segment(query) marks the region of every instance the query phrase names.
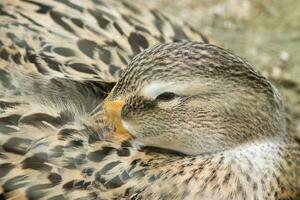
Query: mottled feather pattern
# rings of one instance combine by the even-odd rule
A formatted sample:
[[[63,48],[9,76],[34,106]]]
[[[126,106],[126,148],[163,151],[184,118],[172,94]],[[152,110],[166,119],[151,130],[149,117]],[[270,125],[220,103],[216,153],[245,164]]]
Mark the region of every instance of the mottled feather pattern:
[[[143,10],[127,1],[67,1],[5,0],[0,2],[0,81],[1,95],[0,106],[1,110],[0,115],[0,166],[1,198],[28,199],[110,199],[122,196],[129,198],[143,190],[145,186],[131,191],[131,187],[136,185],[135,181],[129,181],[131,177],[142,177],[146,166],[134,168],[147,156],[142,152],[136,152],[129,143],[119,144],[102,141],[102,127],[90,127],[89,113],[96,108],[111,89],[123,69],[134,55],[148,47],[161,42],[185,40],[191,39],[201,41],[206,40],[202,35],[186,25],[176,23],[156,10]],[[134,166],[129,156],[136,157]]]
[[[134,56],[145,49],[159,43],[190,40],[202,42],[208,42],[204,36],[186,24],[173,20],[156,10],[149,10],[129,1],[96,1],[55,0],[48,1],[36,0],[1,0],[0,5],[0,186],[0,199],[47,199],[51,200],[70,199],[279,199],[279,194],[284,194],[281,198],[292,196],[298,192],[299,188],[287,187],[294,183],[299,175],[294,174],[292,181],[285,179],[282,174],[295,173],[288,170],[296,165],[292,160],[294,156],[300,156],[299,146],[291,146],[288,155],[276,145],[269,143],[258,143],[256,151],[247,147],[213,155],[208,153],[200,156],[185,156],[167,151],[163,154],[161,150],[157,152],[153,149],[138,149],[127,140],[121,143],[109,141],[105,136],[108,129],[101,120],[102,102],[121,75],[123,70]],[[262,157],[268,153],[274,153],[274,159],[265,161]],[[279,167],[269,178],[268,172],[275,165]],[[256,167],[253,163],[255,159],[261,159],[261,165]],[[277,155],[288,158],[280,161],[275,159]],[[256,196],[257,191],[264,192],[265,196],[260,197]],[[265,171],[266,175],[261,175],[260,171]],[[283,141],[277,139],[278,145]],[[238,151],[241,156],[235,157]]]

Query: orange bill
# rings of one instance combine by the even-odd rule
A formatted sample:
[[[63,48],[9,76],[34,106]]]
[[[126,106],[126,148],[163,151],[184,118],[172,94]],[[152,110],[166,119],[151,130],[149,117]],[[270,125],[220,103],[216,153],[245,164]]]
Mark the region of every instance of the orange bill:
[[[112,134],[111,136],[113,140],[122,141],[132,138],[128,132],[123,126],[121,120],[121,111],[124,104],[125,103],[124,100],[108,100],[108,97],[104,102],[104,119],[108,125],[112,127],[114,131],[110,134]]]

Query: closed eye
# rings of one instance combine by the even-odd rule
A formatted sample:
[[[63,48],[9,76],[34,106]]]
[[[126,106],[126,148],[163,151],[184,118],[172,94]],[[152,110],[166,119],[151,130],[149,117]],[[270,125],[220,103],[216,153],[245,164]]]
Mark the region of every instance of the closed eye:
[[[162,93],[156,97],[156,100],[159,101],[170,101],[174,99],[177,95],[175,93],[169,92],[166,92]]]

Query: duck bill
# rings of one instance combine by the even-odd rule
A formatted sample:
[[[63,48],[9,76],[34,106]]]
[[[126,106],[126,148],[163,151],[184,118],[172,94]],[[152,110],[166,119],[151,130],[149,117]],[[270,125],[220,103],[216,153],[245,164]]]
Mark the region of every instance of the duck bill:
[[[109,135],[110,139],[111,138],[115,141],[123,141],[128,140],[132,138],[128,131],[123,127],[121,119],[121,110],[125,103],[125,101],[121,99],[119,100],[110,100],[108,96],[104,101],[103,107],[104,109],[104,120],[107,125],[112,128],[112,132]]]

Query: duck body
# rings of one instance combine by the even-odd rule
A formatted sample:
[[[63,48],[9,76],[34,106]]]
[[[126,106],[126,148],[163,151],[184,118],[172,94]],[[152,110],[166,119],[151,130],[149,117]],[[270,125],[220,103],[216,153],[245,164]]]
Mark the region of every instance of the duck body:
[[[285,131],[285,122],[280,118],[283,130],[271,136],[254,140],[220,150],[187,155],[141,147],[129,140],[116,141],[105,137],[110,130],[103,120],[102,103],[108,92],[118,90],[113,88],[116,82],[127,74],[124,69],[135,55],[147,48],[159,43],[191,40],[201,42],[208,42],[201,34],[185,24],[177,24],[156,10],[143,10],[138,6],[126,1],[65,1],[5,0],[0,2],[0,144],[0,199],[47,199],[51,200],[70,199],[295,199],[299,198],[300,146],[296,139]]]

